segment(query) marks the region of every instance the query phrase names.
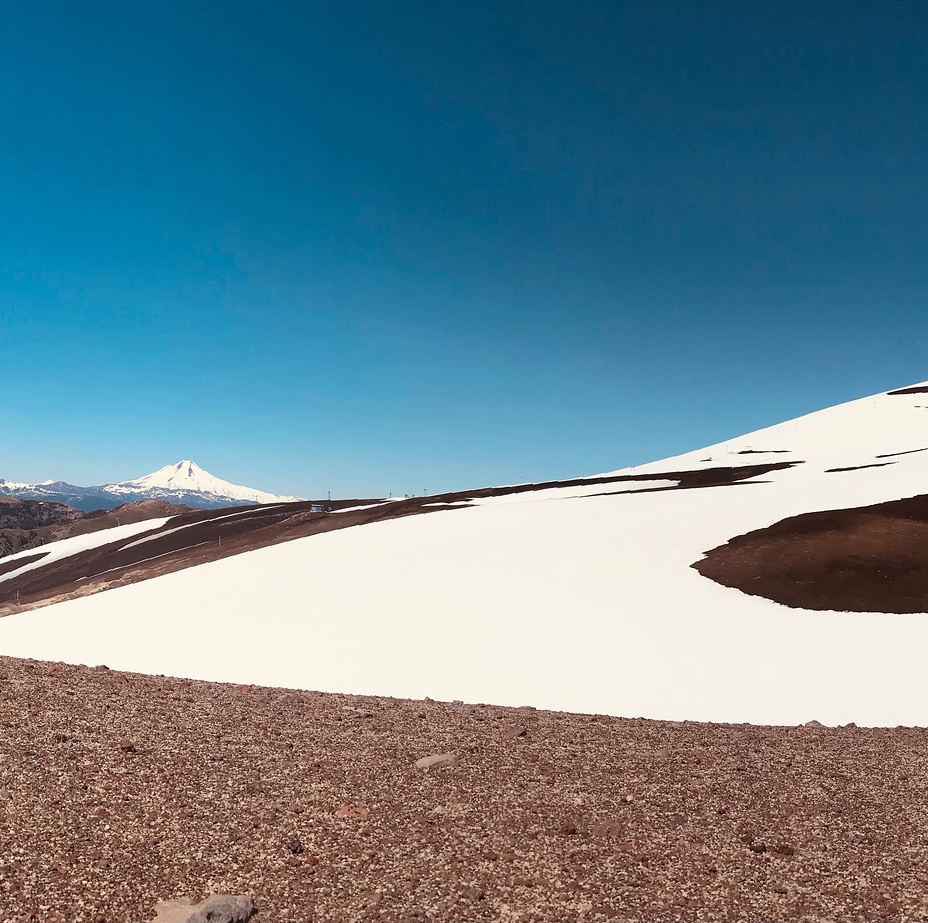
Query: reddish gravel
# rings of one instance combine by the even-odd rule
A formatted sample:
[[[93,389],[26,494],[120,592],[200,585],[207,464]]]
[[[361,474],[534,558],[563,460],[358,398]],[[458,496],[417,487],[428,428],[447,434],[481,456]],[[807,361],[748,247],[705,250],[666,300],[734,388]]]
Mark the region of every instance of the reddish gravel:
[[[3,733],[0,745],[0,920],[148,920],[158,900],[218,892],[252,893],[260,909],[255,921],[450,920],[905,920],[928,918],[928,804],[923,793],[928,764],[928,732],[922,729],[780,728],[664,722],[222,685],[0,658]],[[456,754],[428,772],[413,766],[422,756]]]

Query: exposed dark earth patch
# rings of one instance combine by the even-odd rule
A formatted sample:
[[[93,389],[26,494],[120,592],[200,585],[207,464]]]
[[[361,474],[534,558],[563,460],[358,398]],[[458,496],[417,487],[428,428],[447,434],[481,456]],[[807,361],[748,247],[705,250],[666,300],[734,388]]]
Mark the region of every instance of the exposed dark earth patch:
[[[764,450],[746,449],[738,452],[737,455],[764,454],[787,454],[792,450]]]
[[[732,468],[717,468],[653,476],[648,480],[668,480],[679,478],[679,483],[671,486],[645,487],[619,491],[611,491],[587,495],[581,499],[637,493],[650,493],[727,486],[748,486],[771,482],[753,479],[772,470],[780,470],[805,462],[801,462],[777,463],[770,465],[747,466]]]
[[[855,466],[841,467],[826,469],[824,473],[836,473],[860,470],[870,468],[882,467],[895,463],[891,462],[884,462],[880,463],[873,463]]]
[[[651,482],[657,480],[677,480],[678,486],[658,489],[684,489],[696,487],[722,486],[775,471],[792,467],[802,462],[777,462],[773,463],[738,466],[727,466],[701,469],[648,473],[632,475],[609,475],[490,488],[436,495],[431,501],[442,500],[446,502],[502,496],[558,488],[617,483]]]
[[[921,449],[908,450],[900,452],[883,454],[874,456],[877,458],[890,458],[928,451],[928,448],[919,448]]]
[[[723,467],[683,472],[659,476],[663,479],[672,479],[679,476],[680,483],[676,489],[687,489],[697,487],[709,487],[731,485],[778,470],[784,470],[805,462],[795,461],[742,466]]]
[[[692,565],[700,574],[721,584],[792,607],[819,610],[901,613],[928,612],[928,494],[854,509],[802,514],[734,538],[707,553],[706,557]]]
[[[32,500],[2,497],[0,501],[0,558],[52,542],[117,526],[189,512],[189,507],[160,500],[134,501],[115,508],[84,512],[76,508],[52,501]]]
[[[154,532],[119,540],[51,562],[0,582],[0,616],[59,601],[83,596],[297,538],[403,517],[466,508],[468,500],[511,495],[554,488],[620,483],[632,484],[660,480],[678,481],[676,486],[650,489],[671,490],[726,486],[777,470],[793,467],[794,461],[637,475],[612,475],[472,490],[394,500],[333,500],[329,511],[319,511],[317,501],[190,511],[174,517]]]
[[[0,500],[0,558],[67,538],[151,519],[168,517],[197,512],[201,509],[159,499],[132,501],[113,508],[98,509],[88,512],[56,502],[40,500],[11,498],[3,496]],[[334,511],[356,505],[380,502],[378,499],[348,499],[344,500],[310,500],[304,502],[312,507]],[[205,508],[218,515],[226,514],[233,510],[255,509],[254,505],[238,504],[233,507]]]
[[[904,395],[924,393],[928,393],[928,386],[924,385],[919,386],[915,386],[888,392],[889,395]]]
[[[0,560],[0,576],[18,569],[43,558],[47,556],[48,552],[42,552],[35,554],[9,561],[4,561]]]

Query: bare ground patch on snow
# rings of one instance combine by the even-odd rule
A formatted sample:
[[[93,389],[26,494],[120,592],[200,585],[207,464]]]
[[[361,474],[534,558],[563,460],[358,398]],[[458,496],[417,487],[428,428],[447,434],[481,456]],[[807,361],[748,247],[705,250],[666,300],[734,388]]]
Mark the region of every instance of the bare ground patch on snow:
[[[892,396],[898,396],[915,394],[928,393],[928,385],[918,385],[886,392]]]
[[[692,565],[699,573],[723,585],[800,609],[898,613],[928,613],[928,494],[859,508],[802,514],[734,538],[707,553],[706,557]]]

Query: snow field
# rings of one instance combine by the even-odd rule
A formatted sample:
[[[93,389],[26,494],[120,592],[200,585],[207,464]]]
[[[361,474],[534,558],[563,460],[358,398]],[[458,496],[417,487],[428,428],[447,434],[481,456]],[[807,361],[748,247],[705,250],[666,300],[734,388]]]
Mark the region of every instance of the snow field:
[[[815,719],[827,724],[928,725],[927,614],[899,615],[810,611],[786,607],[715,584],[689,567],[705,552],[732,537],[799,513],[871,504],[927,492],[928,452],[896,456],[889,466],[828,474],[826,468],[874,463],[875,455],[928,448],[928,395],[876,396],[798,419],[713,447],[633,470],[667,487],[661,471],[771,461],[804,462],[732,486],[596,495],[642,485],[587,485],[474,501],[477,505],[324,533],[0,620],[0,653],[199,678],[353,693],[450,699],[654,718],[793,724]],[[789,450],[789,454],[737,455],[745,447]]]

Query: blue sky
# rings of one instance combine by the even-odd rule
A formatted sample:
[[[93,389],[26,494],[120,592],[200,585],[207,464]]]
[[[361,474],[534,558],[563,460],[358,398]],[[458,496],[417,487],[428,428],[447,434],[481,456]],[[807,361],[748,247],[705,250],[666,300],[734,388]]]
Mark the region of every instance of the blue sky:
[[[58,2],[14,0],[0,10],[0,387],[0,478],[92,483],[130,478],[188,456],[226,480],[303,496],[405,493],[593,473],[685,451],[825,406],[927,378],[928,16],[923,3],[789,2],[391,2]]]

